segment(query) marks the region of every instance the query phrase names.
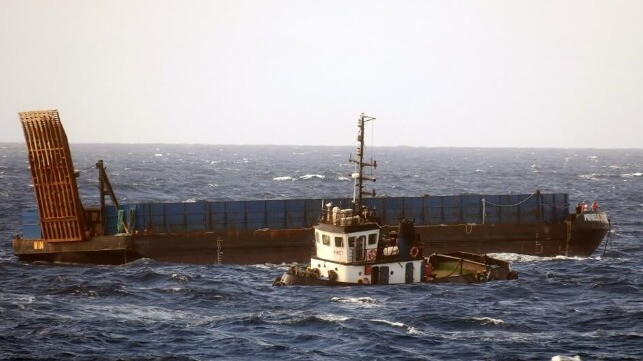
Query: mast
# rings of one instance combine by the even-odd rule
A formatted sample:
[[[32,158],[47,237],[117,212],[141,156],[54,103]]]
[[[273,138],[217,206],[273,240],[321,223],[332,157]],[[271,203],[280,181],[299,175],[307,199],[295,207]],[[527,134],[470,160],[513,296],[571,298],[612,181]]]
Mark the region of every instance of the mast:
[[[357,160],[352,157],[348,160],[352,163],[356,163],[358,170],[359,171],[351,176],[356,180],[355,191],[356,196],[354,200],[355,211],[359,214],[363,205],[363,201],[362,199],[363,195],[370,195],[375,196],[375,189],[369,192],[364,190],[364,186],[363,182],[366,180],[375,182],[376,178],[369,177],[364,175],[364,167],[370,167],[377,168],[377,163],[371,159],[371,163],[364,163],[364,150],[365,146],[364,141],[364,129],[365,123],[377,119],[373,117],[367,116],[363,113],[361,113],[358,122],[358,128],[359,130],[357,139],[358,141],[357,154],[356,152]]]

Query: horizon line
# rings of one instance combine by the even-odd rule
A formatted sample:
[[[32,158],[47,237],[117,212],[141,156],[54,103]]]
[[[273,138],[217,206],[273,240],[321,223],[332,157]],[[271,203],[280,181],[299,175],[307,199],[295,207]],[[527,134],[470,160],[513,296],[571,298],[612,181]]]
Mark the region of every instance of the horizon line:
[[[155,145],[174,146],[178,145],[195,146],[263,146],[286,147],[353,147],[356,145],[335,145],[313,144],[285,144],[263,143],[179,143],[157,142],[69,142],[70,145]],[[591,150],[643,150],[643,147],[565,147],[555,146],[553,147],[543,146],[453,146],[437,145],[439,146],[421,145],[375,145],[368,148],[404,148],[453,149],[457,148],[466,149],[559,149],[563,150],[568,149]],[[25,144],[25,141],[0,141],[0,144]]]

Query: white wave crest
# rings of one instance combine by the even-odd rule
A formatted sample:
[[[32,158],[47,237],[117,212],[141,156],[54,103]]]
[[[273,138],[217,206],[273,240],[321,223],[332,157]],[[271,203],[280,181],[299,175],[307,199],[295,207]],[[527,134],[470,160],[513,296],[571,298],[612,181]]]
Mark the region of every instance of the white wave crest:
[[[601,174],[594,173],[590,174],[585,174],[579,175],[579,178],[581,178],[589,180],[596,180],[600,177],[604,175]]]
[[[390,321],[382,319],[373,319],[372,321],[374,322],[383,323],[396,327],[410,327],[403,323],[399,322]]]
[[[370,321],[387,324],[394,327],[397,327],[406,329],[406,333],[408,334],[415,335],[420,335],[425,334],[414,327],[407,325],[401,322],[390,321],[383,319],[373,319]]]
[[[282,270],[287,271],[290,267],[290,265],[285,263],[279,264],[269,263],[266,263],[262,264],[255,264],[251,266],[262,270]]]
[[[258,269],[262,269],[266,270],[271,269],[271,267],[265,264],[255,264],[254,267]]]
[[[506,322],[500,319],[496,319],[489,317],[473,317],[473,320],[480,321],[483,325],[486,324],[495,324],[493,325],[503,324]]]
[[[139,306],[132,304],[126,304],[124,305],[112,305],[108,306],[94,305],[89,305],[82,307],[79,311],[83,317],[104,319],[106,318],[124,320],[128,321],[135,320],[152,324],[161,321],[173,321],[180,320],[192,324],[203,324],[219,318],[220,317],[167,308],[156,306]]]
[[[643,173],[641,172],[637,172],[635,173],[631,173],[621,174],[620,176],[624,178],[639,177],[643,176]]]
[[[282,176],[278,177],[274,177],[273,180],[278,181],[285,181],[289,180],[293,181],[294,179],[293,177],[289,176]]]
[[[581,257],[575,256],[571,257],[565,256],[560,255],[552,257],[545,257],[512,253],[488,253],[489,256],[500,260],[512,262],[523,263],[542,262],[562,260],[571,260],[582,261],[592,259],[591,257]]]
[[[178,287],[172,287],[168,288],[164,288],[163,290],[167,292],[174,292],[174,293],[178,292],[182,290],[182,288]]]
[[[372,307],[379,306],[376,299],[369,297],[332,297],[331,302],[345,303],[362,305],[364,307]]]
[[[236,160],[232,162],[235,164],[246,164],[250,162],[249,159],[244,157],[242,160]]]
[[[350,178],[342,176],[341,176],[337,178],[337,180],[342,181],[346,181],[350,179]]]
[[[343,322],[349,319],[349,317],[331,314],[322,314],[314,316],[321,320],[331,322]]]
[[[172,273],[171,276],[171,278],[180,282],[187,282],[189,281],[189,277],[185,275],[177,273]]]
[[[161,157],[164,155],[161,153],[155,153],[154,156],[157,157]]]
[[[424,332],[422,332],[411,326],[409,326],[407,330],[407,333],[413,335],[424,335]]]
[[[306,174],[298,178],[306,180],[309,179],[316,178],[321,179],[325,179],[325,177],[324,175],[316,174]]]
[[[576,355],[572,356],[558,355],[551,357],[551,361],[581,361],[581,360],[580,356]]]

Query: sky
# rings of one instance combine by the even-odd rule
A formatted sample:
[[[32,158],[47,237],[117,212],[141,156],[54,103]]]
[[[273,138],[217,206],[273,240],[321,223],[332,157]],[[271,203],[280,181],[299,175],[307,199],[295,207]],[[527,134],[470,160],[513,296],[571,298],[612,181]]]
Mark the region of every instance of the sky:
[[[361,112],[377,118],[372,127],[371,143],[377,146],[619,148],[643,148],[643,1],[604,0],[554,1],[303,1],[136,1],[0,0],[0,142],[23,142],[18,111],[58,109],[71,143],[160,143],[354,145],[357,119]]]

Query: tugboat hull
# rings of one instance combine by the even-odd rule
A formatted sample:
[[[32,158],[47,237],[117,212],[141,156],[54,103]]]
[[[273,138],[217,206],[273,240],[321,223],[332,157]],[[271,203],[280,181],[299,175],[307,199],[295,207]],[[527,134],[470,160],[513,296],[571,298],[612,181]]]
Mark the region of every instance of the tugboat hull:
[[[488,256],[460,252],[448,254],[433,254],[422,261],[422,268],[421,277],[417,279],[407,277],[406,282],[397,282],[389,283],[388,277],[384,283],[381,278],[375,279],[374,275],[380,272],[369,272],[368,281],[348,282],[339,282],[327,276],[323,276],[324,271],[317,268],[311,268],[301,269],[293,266],[282,275],[275,279],[272,286],[349,286],[380,285],[412,283],[480,283],[498,280],[510,280],[518,278],[518,274],[510,269],[508,262],[502,261]],[[386,268],[386,274],[392,264],[371,264],[366,267],[372,270]]]

